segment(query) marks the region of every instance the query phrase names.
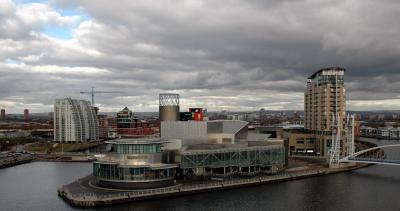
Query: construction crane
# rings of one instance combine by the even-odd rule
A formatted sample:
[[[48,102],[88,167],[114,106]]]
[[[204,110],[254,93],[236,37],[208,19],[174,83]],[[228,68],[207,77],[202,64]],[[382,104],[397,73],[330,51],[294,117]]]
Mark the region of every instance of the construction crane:
[[[80,94],[84,94],[91,95],[91,102],[92,106],[95,106],[94,103],[95,94],[106,93],[122,93],[124,92],[116,91],[95,91],[93,86],[91,89],[91,91],[81,91]]]

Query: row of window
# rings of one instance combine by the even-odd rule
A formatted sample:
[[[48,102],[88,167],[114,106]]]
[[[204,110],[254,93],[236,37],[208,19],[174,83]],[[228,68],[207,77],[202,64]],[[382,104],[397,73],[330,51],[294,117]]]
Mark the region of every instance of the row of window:
[[[115,152],[122,154],[133,154],[152,153],[161,152],[161,145],[160,143],[156,143],[154,144],[114,144],[112,148],[112,151]]]
[[[305,140],[300,139],[295,141],[297,142],[295,143],[300,144],[305,144],[303,143],[310,144],[314,144],[315,142],[315,140],[313,139],[303,139]]]
[[[148,168],[143,167],[139,168],[118,168],[117,165],[109,164],[93,163],[93,175],[97,177],[105,179],[120,180],[155,180],[160,179],[173,178],[175,174],[175,169],[171,168],[167,169],[159,169],[155,170]]]

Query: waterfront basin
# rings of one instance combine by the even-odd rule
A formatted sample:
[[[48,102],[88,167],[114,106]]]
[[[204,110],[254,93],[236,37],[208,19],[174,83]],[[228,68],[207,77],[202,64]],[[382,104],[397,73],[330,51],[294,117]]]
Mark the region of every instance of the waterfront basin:
[[[400,204],[398,197],[400,185],[400,167],[392,166],[377,166],[377,165],[347,173],[336,174],[280,183],[262,185],[261,186],[207,193],[132,203],[96,208],[96,210],[219,210],[399,210]],[[70,206],[57,196],[57,188],[62,185],[91,173],[91,163],[40,162],[34,162],[0,170],[0,200],[1,210],[75,210],[79,209]]]

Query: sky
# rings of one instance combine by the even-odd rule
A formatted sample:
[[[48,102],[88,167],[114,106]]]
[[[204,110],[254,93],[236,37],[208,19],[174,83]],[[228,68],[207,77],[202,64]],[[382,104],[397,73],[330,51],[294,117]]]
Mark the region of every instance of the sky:
[[[263,108],[269,110],[303,110],[303,97],[307,78],[321,68],[335,66],[346,68],[345,78],[348,110],[400,110],[400,0],[339,0],[335,1],[317,0],[161,0],[120,0],[116,1],[102,0],[50,0],[44,1],[0,0],[0,107],[5,108],[8,113],[22,113],[26,107],[32,112],[51,112],[55,99],[67,97],[90,100],[90,96],[80,94],[79,91],[88,91],[93,87],[99,91],[117,91],[121,93],[97,94],[95,100],[101,111],[119,111],[126,105],[133,110],[141,112],[158,110],[158,93],[180,93],[182,109],[190,107],[203,107],[211,111],[249,111]]]

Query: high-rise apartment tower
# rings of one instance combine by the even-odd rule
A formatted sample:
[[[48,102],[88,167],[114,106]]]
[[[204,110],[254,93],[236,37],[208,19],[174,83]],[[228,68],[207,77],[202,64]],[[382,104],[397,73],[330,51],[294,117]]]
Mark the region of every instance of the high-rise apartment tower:
[[[307,83],[307,89],[305,93],[305,100],[304,104],[305,116],[305,129],[316,135],[316,152],[323,156],[327,155],[327,151],[331,143],[332,135],[333,117],[338,114],[340,121],[340,126],[343,132],[345,128],[346,108],[346,92],[344,84],[344,77],[345,69],[338,67],[330,67],[319,70],[309,77]]]
[[[92,107],[89,101],[81,100],[77,100],[69,98],[65,98],[63,99],[57,99],[54,106],[54,141],[59,142],[79,142],[97,140],[99,139],[99,124],[94,107]]]
[[[27,120],[25,121],[29,120],[29,110],[28,109],[24,109],[24,120]]]
[[[6,113],[5,109],[1,109],[0,119],[6,119]]]

